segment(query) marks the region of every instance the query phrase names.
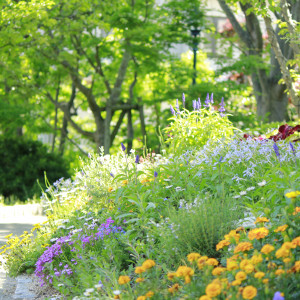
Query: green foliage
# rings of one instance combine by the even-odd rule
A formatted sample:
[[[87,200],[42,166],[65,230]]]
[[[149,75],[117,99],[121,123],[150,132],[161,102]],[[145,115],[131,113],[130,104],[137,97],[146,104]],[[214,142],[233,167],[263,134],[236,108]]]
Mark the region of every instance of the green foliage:
[[[0,192],[5,198],[13,195],[24,201],[28,198],[31,198],[35,195],[41,195],[40,183],[42,187],[45,187],[44,180],[44,173],[47,173],[48,180],[52,183],[61,177],[69,177],[69,173],[66,164],[62,158],[56,154],[47,152],[47,148],[37,141],[26,140],[22,138],[10,138],[2,136],[0,139],[0,163],[1,167],[0,172]],[[39,185],[37,182],[39,179]]]
[[[212,147],[213,147],[220,143],[221,141],[230,139],[233,135],[235,130],[237,130],[228,119],[226,116],[221,116],[218,111],[214,110],[210,105],[208,109],[204,108],[190,112],[185,109],[181,111],[177,110],[175,114],[171,119],[173,121],[170,126],[164,129],[165,132],[168,136],[166,142],[169,147],[169,151],[177,155],[180,155],[188,149],[193,150],[197,148],[202,147],[209,141]]]

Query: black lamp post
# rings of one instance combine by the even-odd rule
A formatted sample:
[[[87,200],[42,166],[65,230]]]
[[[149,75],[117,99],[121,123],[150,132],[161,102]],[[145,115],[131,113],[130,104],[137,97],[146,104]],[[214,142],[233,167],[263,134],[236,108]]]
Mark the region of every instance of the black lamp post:
[[[193,65],[194,71],[192,84],[195,85],[196,83],[196,75],[197,77],[196,70],[197,53],[198,47],[199,42],[197,38],[200,35],[201,29],[199,29],[195,27],[194,27],[190,30],[192,37],[193,35],[193,55],[194,53],[193,61]]]

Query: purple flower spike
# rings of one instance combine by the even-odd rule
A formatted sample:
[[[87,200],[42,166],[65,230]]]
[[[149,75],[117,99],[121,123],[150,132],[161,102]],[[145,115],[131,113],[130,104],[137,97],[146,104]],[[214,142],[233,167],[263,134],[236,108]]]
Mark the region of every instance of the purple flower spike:
[[[200,111],[201,107],[201,101],[199,97],[198,99],[198,108]]]
[[[121,145],[122,151],[125,151],[126,149],[126,148],[122,142]]]
[[[110,176],[114,178],[114,174],[112,173],[110,173]]]
[[[219,162],[221,162],[223,160],[223,156],[220,156]]]
[[[281,295],[281,292],[277,291],[278,292],[275,292],[273,299],[274,300],[284,300],[284,296]]]
[[[170,110],[173,116],[174,115],[175,117],[175,111],[172,106],[171,104],[170,106]]]
[[[226,116],[225,115],[224,113],[225,111],[224,104],[225,106],[224,102],[224,98],[222,97],[219,110],[221,118],[222,117]]]
[[[197,101],[195,100],[192,101],[193,105],[193,109],[196,110],[197,106]]]
[[[207,97],[206,98],[204,107],[207,107],[208,108],[210,103],[209,94],[210,93],[207,93]]]
[[[183,106],[185,109],[185,94],[183,92],[182,97]]]
[[[296,152],[292,143],[290,141],[289,144],[294,156],[296,156]]]
[[[157,171],[154,171],[154,177],[156,178],[158,175]]]
[[[136,155],[135,163],[138,164],[139,162],[139,155]]]
[[[212,103],[214,103],[213,98],[213,93],[211,94],[210,103],[214,104]]]
[[[176,101],[176,110],[179,111],[179,103],[177,98]]]
[[[280,155],[278,146],[275,142],[273,145],[273,147],[274,151],[277,157],[280,158]]]

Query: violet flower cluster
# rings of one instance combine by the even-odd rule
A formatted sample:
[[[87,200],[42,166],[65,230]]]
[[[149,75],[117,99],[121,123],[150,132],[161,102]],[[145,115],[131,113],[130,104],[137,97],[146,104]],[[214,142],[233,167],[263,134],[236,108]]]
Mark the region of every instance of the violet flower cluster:
[[[55,276],[57,278],[63,275],[73,275],[73,265],[76,265],[82,256],[77,253],[79,251],[73,246],[75,244],[80,246],[77,248],[84,249],[89,244],[93,245],[97,240],[102,240],[106,237],[113,237],[117,238],[117,235],[125,233],[124,229],[119,226],[114,226],[114,220],[108,218],[103,224],[99,225],[93,223],[89,225],[85,223],[83,228],[73,230],[66,236],[58,238],[53,245],[49,246],[39,258],[36,263],[35,275],[40,279],[41,286],[46,282],[52,283]],[[57,265],[59,258],[68,249],[72,249],[69,251],[73,252],[76,259],[72,258],[69,263],[64,264],[62,261]],[[53,274],[49,273],[50,268],[48,267],[54,262]]]

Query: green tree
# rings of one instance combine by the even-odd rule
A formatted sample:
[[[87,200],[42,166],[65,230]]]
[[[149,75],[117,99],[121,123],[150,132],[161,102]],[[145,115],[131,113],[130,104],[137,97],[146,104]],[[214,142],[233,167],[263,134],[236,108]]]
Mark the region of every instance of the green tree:
[[[296,105],[299,98],[295,90],[295,78],[292,78],[290,71],[296,66],[293,64],[288,67],[287,62],[295,58],[299,53],[299,47],[295,38],[300,19],[300,5],[299,1],[290,0],[288,1],[256,1],[256,2],[245,0],[240,1],[232,0],[218,0],[221,7],[230,21],[241,42],[245,54],[257,62],[251,75],[257,104],[257,115],[270,121],[282,121],[286,119],[287,111],[288,97],[286,91],[288,88],[289,94]],[[267,28],[268,36],[271,46],[268,53],[269,61],[266,69],[263,39],[262,25],[259,19],[262,15]],[[245,17],[245,27],[239,23],[235,11],[238,6]],[[282,26],[284,20],[287,29],[284,33],[282,30]],[[272,22],[271,16],[278,21]],[[281,84],[283,79],[286,84]],[[274,29],[274,23],[278,24]]]

